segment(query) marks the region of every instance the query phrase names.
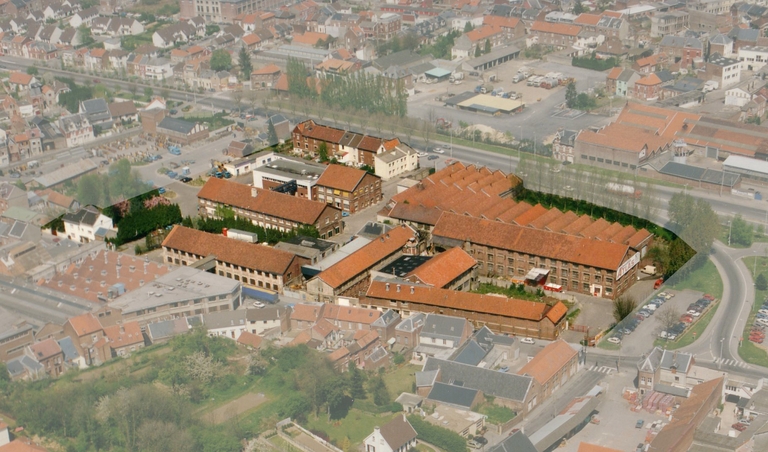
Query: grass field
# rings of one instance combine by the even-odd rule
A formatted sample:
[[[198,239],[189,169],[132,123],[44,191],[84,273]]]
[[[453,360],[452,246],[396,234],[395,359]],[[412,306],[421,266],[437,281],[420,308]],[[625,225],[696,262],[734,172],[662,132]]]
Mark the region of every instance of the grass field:
[[[703,266],[690,274],[688,278],[676,284],[668,287],[677,290],[682,290],[689,289],[703,292],[712,295],[716,298],[722,298],[723,290],[723,284],[716,267],[709,259]]]
[[[309,430],[321,431],[326,433],[334,443],[341,444],[344,438],[348,438],[352,444],[359,444],[367,436],[372,432],[374,427],[383,425],[390,421],[396,414],[388,413],[374,415],[354,408],[350,410],[345,418],[337,420],[329,421],[325,413],[321,413],[317,418],[310,416],[308,422],[303,426]]]
[[[753,324],[757,312],[768,295],[768,291],[759,290],[755,289],[755,299],[747,322],[743,334],[744,340],[738,350],[740,357],[749,363],[759,365],[764,367],[768,367],[768,354],[765,349],[753,343],[748,340],[749,330]],[[758,257],[748,257],[743,259],[744,264],[750,269],[756,268],[756,275],[762,274],[768,278],[768,258],[762,256]]]
[[[384,375],[384,380],[393,401],[395,399],[403,392],[411,392],[412,390],[413,383],[415,383],[415,372],[420,371],[420,367],[415,365],[405,364],[395,370]]]
[[[482,414],[486,415],[488,422],[496,424],[503,424],[509,421],[515,417],[515,412],[509,408],[497,405],[490,402],[486,402],[479,407],[477,411]]]

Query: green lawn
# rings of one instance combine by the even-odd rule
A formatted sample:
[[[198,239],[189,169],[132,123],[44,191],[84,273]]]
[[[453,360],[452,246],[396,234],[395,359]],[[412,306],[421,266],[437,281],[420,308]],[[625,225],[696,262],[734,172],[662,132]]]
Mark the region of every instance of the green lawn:
[[[614,344],[610,342],[607,341],[607,338],[611,336],[610,335],[605,337],[599,342],[597,346],[602,349],[609,350],[617,350],[621,349],[619,344]]]
[[[496,424],[503,424],[509,421],[515,417],[515,412],[509,408],[497,405],[491,402],[486,402],[477,409],[478,412],[487,416],[489,422]]]
[[[309,415],[309,419],[303,426],[309,430],[313,430],[325,432],[335,444],[341,444],[345,437],[349,439],[352,444],[358,444],[373,431],[374,427],[383,425],[390,421],[396,414],[388,413],[377,415],[371,414],[352,408],[344,419],[328,421],[328,417],[323,413],[316,418]]]
[[[689,289],[706,293],[711,295],[717,298],[721,298],[723,293],[723,284],[715,265],[708,259],[705,265],[691,273],[686,279],[674,285],[668,286],[673,289],[680,290]]]
[[[488,283],[481,283],[477,288],[471,292],[482,294],[501,294],[513,298],[537,302],[543,302],[542,297],[534,293],[518,290],[513,286],[506,288]]]
[[[749,332],[757,312],[760,308],[762,303],[768,296],[768,291],[763,291],[755,289],[755,299],[743,334],[744,340],[738,350],[740,357],[749,363],[765,367],[768,367],[768,354],[764,349],[748,340]],[[749,270],[756,269],[756,275],[763,274],[768,278],[768,258],[762,256],[758,257],[747,257],[742,259]]]
[[[673,341],[669,341],[658,337],[654,342],[654,345],[666,348],[666,349],[673,350],[681,348],[691,344],[702,334],[712,319],[719,306],[720,302],[719,299],[716,304],[709,309],[706,314],[702,315],[695,323],[693,326],[686,330],[686,332]]]
[[[396,399],[402,392],[412,392],[413,387],[413,383],[415,383],[415,372],[420,371],[421,367],[409,364],[405,364],[393,371],[386,373],[383,378],[388,389],[392,400]],[[406,360],[409,358],[407,355]]]

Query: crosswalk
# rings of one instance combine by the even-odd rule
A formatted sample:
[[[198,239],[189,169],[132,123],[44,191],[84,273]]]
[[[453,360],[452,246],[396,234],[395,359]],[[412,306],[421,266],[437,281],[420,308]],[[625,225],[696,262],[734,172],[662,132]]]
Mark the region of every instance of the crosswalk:
[[[609,375],[613,374],[611,373],[616,369],[613,367],[603,366],[599,366],[595,364],[588,370],[592,371],[599,372]]]
[[[726,366],[745,368],[749,368],[749,364],[739,361],[732,359],[726,359],[716,358],[714,361],[715,364],[720,364]]]

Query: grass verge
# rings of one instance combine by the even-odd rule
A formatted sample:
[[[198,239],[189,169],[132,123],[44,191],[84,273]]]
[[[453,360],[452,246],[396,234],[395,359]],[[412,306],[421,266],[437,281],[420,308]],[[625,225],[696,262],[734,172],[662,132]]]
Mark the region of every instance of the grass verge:
[[[478,407],[478,412],[487,416],[488,422],[499,425],[503,424],[511,420],[515,417],[515,412],[507,407],[500,406],[490,402],[487,402]]]
[[[690,274],[688,278],[676,284],[668,287],[675,290],[683,290],[687,289],[704,292],[713,296],[718,299],[722,298],[723,290],[723,284],[717,269],[709,259],[703,266]]]
[[[738,349],[739,356],[746,362],[764,367],[768,367],[768,353],[760,346],[748,340],[749,335],[749,331],[753,324],[758,310],[761,308],[762,303],[768,296],[768,291],[755,289],[755,299],[752,305],[750,313],[742,335],[744,339],[741,345]],[[747,268],[756,269],[755,275],[762,274],[768,278],[768,258],[761,256],[746,257],[742,259]]]
[[[720,304],[719,298],[718,302],[708,310],[706,314],[702,315],[696,322],[679,337],[673,341],[669,341],[658,337],[654,342],[654,346],[659,346],[671,350],[676,350],[691,344],[703,333],[712,319]]]

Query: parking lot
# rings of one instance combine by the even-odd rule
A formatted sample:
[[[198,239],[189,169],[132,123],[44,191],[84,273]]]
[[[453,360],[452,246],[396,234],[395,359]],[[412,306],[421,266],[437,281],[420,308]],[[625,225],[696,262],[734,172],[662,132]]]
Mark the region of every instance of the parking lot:
[[[663,316],[662,312],[666,310],[672,310],[677,312],[676,318],[684,314],[691,303],[694,303],[702,297],[702,292],[689,290],[677,291],[666,289],[666,293],[674,294],[674,296],[659,307],[646,319],[638,323],[634,331],[629,334],[622,337],[622,341],[620,346],[623,353],[630,355],[640,355],[647,352],[648,344],[654,342],[664,328],[661,318]],[[650,299],[640,304],[636,310],[612,332],[611,336],[615,336],[650,300]]]

